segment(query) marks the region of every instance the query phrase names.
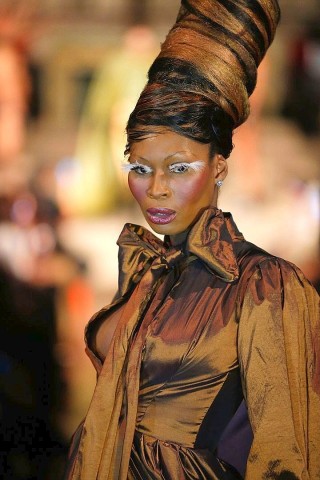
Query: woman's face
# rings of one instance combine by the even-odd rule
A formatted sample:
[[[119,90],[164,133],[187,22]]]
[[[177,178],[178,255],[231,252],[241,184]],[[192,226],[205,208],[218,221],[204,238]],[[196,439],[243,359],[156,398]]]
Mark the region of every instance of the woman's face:
[[[152,229],[159,234],[166,235],[175,235],[183,232],[191,226],[203,211],[210,206],[216,206],[217,198],[217,191],[216,182],[225,178],[227,171],[227,165],[225,159],[219,154],[210,159],[210,145],[198,142],[170,131],[164,131],[163,133],[152,135],[141,141],[135,143],[131,146],[128,169],[129,173],[128,181],[131,192],[138,203],[146,220]]]

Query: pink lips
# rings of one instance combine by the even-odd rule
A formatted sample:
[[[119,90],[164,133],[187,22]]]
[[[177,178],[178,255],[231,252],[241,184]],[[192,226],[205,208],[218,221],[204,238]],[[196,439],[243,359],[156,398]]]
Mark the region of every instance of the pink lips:
[[[163,225],[172,222],[175,218],[177,214],[174,210],[169,209],[165,208],[148,208],[146,212],[148,216],[148,217],[152,223],[157,224]]]

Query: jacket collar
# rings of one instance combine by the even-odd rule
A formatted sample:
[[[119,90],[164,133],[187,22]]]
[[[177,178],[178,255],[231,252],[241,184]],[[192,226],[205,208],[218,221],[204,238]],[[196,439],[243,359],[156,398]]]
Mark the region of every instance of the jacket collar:
[[[148,268],[152,266],[155,262],[168,270],[184,257],[194,255],[202,261],[210,271],[226,282],[233,282],[239,278],[239,270],[234,248],[234,243],[245,240],[243,236],[238,230],[230,213],[224,213],[219,209],[212,207],[205,210],[197,221],[188,232],[185,242],[175,246],[170,245],[168,236],[162,241],[148,230],[141,226],[129,223],[125,224],[117,243],[119,247],[119,293],[124,294],[130,287],[131,282],[137,283]]]

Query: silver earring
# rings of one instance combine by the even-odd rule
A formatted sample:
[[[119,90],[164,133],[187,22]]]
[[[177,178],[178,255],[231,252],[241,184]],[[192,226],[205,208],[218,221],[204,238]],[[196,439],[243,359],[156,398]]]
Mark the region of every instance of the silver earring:
[[[223,181],[222,180],[218,180],[216,183],[217,187],[219,188],[223,185]]]

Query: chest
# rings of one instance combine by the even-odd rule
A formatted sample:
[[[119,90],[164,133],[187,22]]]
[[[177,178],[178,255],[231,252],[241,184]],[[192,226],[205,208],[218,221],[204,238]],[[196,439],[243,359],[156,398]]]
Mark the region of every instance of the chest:
[[[218,377],[229,371],[237,365],[237,334],[238,330],[237,315],[237,285],[224,283],[205,269],[195,264],[174,281],[169,278],[165,280],[157,292],[145,313],[144,322],[148,325],[143,348],[141,371],[141,388],[149,389],[153,385],[159,385],[166,383],[174,378],[187,383],[196,376],[205,379]]]

